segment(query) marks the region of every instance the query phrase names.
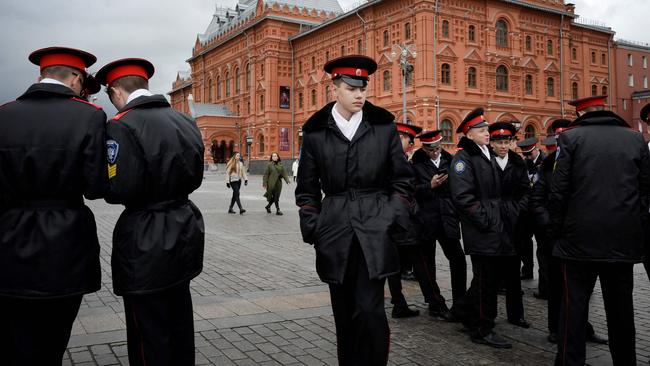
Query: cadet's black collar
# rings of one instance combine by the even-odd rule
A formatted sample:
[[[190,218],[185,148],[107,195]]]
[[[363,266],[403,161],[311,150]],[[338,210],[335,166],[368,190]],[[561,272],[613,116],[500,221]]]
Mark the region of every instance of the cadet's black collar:
[[[624,127],[631,127],[628,123],[618,115],[611,111],[601,110],[603,111],[594,111],[586,113],[582,115],[571,123],[570,127],[584,126],[591,125],[614,125]]]
[[[525,162],[523,158],[518,154],[512,150],[508,150],[508,161],[509,165],[510,163],[517,166],[525,166]],[[541,159],[541,154],[540,157]]]
[[[366,101],[362,109],[363,111],[363,119],[372,125],[373,124],[386,124],[394,122],[394,115],[382,108],[377,107],[368,101]],[[331,102],[321,109],[312,115],[302,127],[303,132],[308,132],[320,129],[326,128],[330,119],[332,109],[335,103],[336,102]]]
[[[170,107],[170,105],[166,98],[163,95],[157,94],[156,95],[148,96],[143,95],[134,99],[122,108],[119,112],[121,112],[138,107],[142,108],[161,107]]]
[[[56,96],[68,98],[73,97],[79,97],[73,90],[66,86],[57,84],[49,83],[34,83],[19,97],[17,99],[35,98],[46,97],[54,97]]]
[[[411,162],[414,164],[420,164],[428,162],[432,162],[429,156],[422,148],[420,148],[414,152],[411,158]],[[441,148],[440,157],[441,163],[445,161],[450,162],[453,158],[451,154],[445,150]]]

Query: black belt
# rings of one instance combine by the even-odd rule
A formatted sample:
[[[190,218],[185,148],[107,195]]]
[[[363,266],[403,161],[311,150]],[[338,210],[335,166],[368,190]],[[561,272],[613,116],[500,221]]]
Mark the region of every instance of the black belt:
[[[127,204],[126,207],[129,210],[144,210],[163,211],[168,209],[180,207],[188,203],[189,201],[188,196],[181,198],[155,202],[137,203],[131,204]]]
[[[10,208],[41,209],[58,209],[75,208],[79,208],[84,206],[84,202],[82,196],[77,198],[63,199],[39,200],[31,200],[17,201],[9,202],[5,207]]]
[[[375,194],[389,194],[385,189],[372,188],[360,189],[351,188],[346,191],[335,193],[325,193],[326,197],[346,197],[353,201],[360,197],[369,196]]]

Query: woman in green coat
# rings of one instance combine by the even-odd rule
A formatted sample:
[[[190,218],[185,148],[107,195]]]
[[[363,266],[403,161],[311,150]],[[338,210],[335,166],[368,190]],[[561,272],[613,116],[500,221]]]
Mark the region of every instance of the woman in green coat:
[[[266,190],[265,196],[268,201],[266,208],[267,213],[271,213],[270,206],[274,203],[276,207],[276,215],[283,215],[279,207],[279,200],[282,189],[282,180],[283,178],[288,185],[290,182],[287,174],[285,171],[278,154],[274,152],[272,154],[263,176],[263,186]]]

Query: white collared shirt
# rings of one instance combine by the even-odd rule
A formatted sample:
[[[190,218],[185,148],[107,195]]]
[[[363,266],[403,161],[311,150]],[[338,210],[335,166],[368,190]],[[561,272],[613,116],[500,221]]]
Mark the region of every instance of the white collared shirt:
[[[438,158],[434,160],[435,159],[431,159],[432,163],[434,164],[436,168],[439,168],[441,159],[441,155],[438,155]]]
[[[44,78],[39,82],[41,83],[56,84],[64,86],[70,88],[69,86],[58,80],[51,78]]]
[[[509,154],[507,154],[502,158],[497,155],[495,158],[497,163],[503,172],[507,166]]]
[[[146,89],[137,89],[131,93],[127,99],[126,104],[130,103],[130,102],[138,97],[143,96],[150,96],[155,95]]]
[[[347,139],[351,141],[361,123],[363,115],[363,111],[361,110],[353,114],[349,120],[346,120],[337,110],[338,103],[335,103],[332,109],[332,115],[334,119],[336,124],[339,129]]]
[[[479,148],[481,150],[488,160],[490,160],[490,152],[488,147],[486,146],[488,145],[478,145],[477,143],[477,145]]]

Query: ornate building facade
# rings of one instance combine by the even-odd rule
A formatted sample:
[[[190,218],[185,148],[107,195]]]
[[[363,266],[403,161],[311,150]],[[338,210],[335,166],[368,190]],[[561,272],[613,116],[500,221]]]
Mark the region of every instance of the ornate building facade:
[[[189,62],[192,73],[179,75],[170,94],[173,106],[190,114],[197,119],[205,141],[217,161],[223,161],[236,149],[254,161],[267,160],[271,152],[277,151],[285,159],[299,155],[301,127],[310,115],[332,100],[330,76],[321,69],[326,61],[343,55],[364,54],[374,58],[379,66],[369,85],[369,101],[393,112],[398,120],[406,120],[426,128],[443,130],[446,149],[454,150],[458,137],[454,131],[467,113],[479,106],[485,107],[489,121],[517,120],[522,136],[546,136],[550,120],[561,117],[573,117],[573,111],[565,102],[571,99],[591,95],[594,85],[598,92],[608,94],[611,109],[618,111],[619,102],[616,72],[620,61],[615,55],[614,32],[608,27],[579,20],[573,5],[559,0],[371,0],[345,13],[335,0],[304,0],[297,6],[290,0],[241,0],[234,10],[217,9],[206,32],[198,36]],[[414,68],[404,79],[398,51],[407,47],[414,53],[408,53],[406,60]]]

